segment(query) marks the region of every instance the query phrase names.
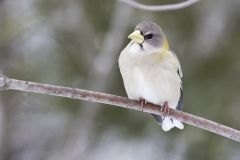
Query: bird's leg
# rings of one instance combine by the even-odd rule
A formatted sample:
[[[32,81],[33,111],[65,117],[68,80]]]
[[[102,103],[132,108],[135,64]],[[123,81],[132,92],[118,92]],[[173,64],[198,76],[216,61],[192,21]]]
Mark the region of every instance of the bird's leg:
[[[141,108],[142,113],[143,111],[144,105],[148,103],[147,102],[145,99],[140,98],[138,101],[139,101]]]
[[[170,111],[169,108],[168,103],[169,102],[165,101],[161,108],[161,111],[167,113],[168,116]]]

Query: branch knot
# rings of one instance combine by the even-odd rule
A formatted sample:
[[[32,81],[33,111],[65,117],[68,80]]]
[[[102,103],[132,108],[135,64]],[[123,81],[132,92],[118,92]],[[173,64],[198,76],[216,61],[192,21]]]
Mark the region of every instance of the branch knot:
[[[7,85],[7,81],[9,80],[7,76],[3,74],[3,73],[0,69],[0,90],[5,90]]]

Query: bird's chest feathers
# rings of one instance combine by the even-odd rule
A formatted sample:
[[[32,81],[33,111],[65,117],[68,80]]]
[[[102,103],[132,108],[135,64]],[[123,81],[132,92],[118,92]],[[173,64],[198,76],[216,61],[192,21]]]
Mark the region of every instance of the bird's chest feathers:
[[[120,69],[123,76],[124,84],[129,98],[136,99],[142,98],[148,101],[156,104],[160,104],[164,102],[164,101],[168,101],[170,105],[175,106],[178,101],[180,93],[179,92],[180,90],[181,80],[178,75],[176,66],[171,62],[171,58],[167,57],[170,54],[162,52],[162,53],[147,55],[132,54],[128,52],[127,54],[120,57]]]
[[[172,94],[175,90],[179,89],[180,85],[179,78],[177,78],[177,74],[173,74],[172,70],[174,69],[170,62],[166,58],[166,53],[158,53],[160,54],[155,54],[144,56],[134,55],[128,55],[126,59],[124,60],[125,64],[122,68],[122,72],[124,79],[125,87],[127,91],[129,97],[136,99],[143,98],[150,102],[158,104],[165,100],[169,100],[169,98],[173,96]]]
[[[136,87],[135,89],[141,94],[139,95],[141,98],[145,98],[147,99],[149,97],[154,98],[157,94],[157,92],[159,92],[164,89],[162,88],[164,87],[160,87],[166,85],[166,82],[168,82],[168,76],[164,70],[163,66],[154,64],[150,61],[145,60],[143,63],[138,63],[140,64],[133,65],[132,72],[131,71],[133,78],[133,83],[135,83]],[[158,96],[158,98],[156,97],[158,100],[159,98]]]

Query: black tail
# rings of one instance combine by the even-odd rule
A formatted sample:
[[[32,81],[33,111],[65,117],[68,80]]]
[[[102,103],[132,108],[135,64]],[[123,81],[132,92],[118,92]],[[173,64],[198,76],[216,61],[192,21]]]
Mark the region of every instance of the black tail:
[[[162,124],[162,117],[158,115],[152,114],[151,114],[158,123]]]

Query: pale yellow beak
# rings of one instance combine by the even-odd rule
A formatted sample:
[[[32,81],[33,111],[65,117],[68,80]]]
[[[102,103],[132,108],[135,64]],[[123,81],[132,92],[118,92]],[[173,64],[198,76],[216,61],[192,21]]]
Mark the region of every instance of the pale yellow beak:
[[[144,39],[143,34],[142,36],[140,30],[136,30],[127,37],[133,40],[133,42],[140,44],[144,42]]]

